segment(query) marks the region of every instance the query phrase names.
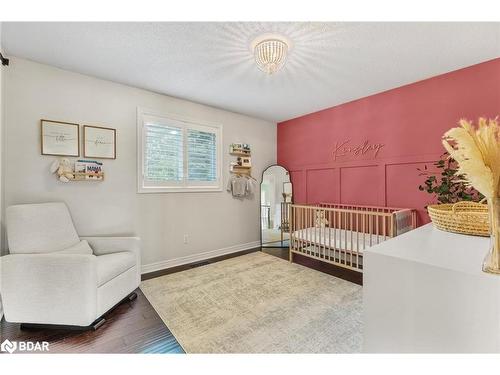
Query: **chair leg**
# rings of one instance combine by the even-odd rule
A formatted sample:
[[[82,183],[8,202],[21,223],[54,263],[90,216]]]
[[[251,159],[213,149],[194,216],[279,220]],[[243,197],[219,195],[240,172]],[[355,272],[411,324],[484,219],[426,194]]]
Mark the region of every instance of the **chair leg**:
[[[135,300],[136,298],[137,300],[137,293],[133,292],[130,294],[129,294],[127,298],[129,302],[131,302]]]
[[[93,324],[92,322],[91,328],[94,332],[95,331],[101,327],[106,321],[102,316],[101,318],[98,318]]]

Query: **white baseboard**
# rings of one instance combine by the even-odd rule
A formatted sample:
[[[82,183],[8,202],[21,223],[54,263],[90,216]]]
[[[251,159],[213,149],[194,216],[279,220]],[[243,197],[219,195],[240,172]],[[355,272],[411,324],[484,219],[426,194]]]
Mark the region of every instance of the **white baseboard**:
[[[205,252],[201,253],[178,258],[142,265],[141,270],[142,274],[153,272],[170,268],[182,265],[205,260],[216,257],[254,248],[260,247],[261,244],[260,241],[254,241],[249,243],[241,244],[236,245],[220,249]]]

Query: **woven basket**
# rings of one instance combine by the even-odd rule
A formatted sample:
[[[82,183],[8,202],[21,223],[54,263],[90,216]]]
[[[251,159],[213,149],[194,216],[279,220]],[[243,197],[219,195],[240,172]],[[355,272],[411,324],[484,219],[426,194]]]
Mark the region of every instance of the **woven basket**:
[[[446,231],[463,234],[481,236],[490,236],[488,213],[488,207],[486,204],[464,201],[453,204],[445,204],[429,205],[427,209],[433,224],[436,228]]]

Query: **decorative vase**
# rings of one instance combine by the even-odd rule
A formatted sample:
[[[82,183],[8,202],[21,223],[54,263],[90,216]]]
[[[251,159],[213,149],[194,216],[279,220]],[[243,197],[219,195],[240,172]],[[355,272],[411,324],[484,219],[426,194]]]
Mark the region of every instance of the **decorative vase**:
[[[486,272],[496,274],[500,274],[500,197],[495,197],[488,201],[489,214],[489,218],[491,233],[491,241],[490,250],[484,261],[483,266],[483,271]]]

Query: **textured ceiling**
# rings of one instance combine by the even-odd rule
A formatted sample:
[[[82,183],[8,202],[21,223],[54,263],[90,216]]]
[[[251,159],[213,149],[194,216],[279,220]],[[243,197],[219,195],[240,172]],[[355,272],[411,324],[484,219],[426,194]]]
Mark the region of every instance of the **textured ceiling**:
[[[273,121],[282,121],[433,76],[495,58],[500,56],[500,23],[214,23],[2,23],[2,43],[7,54],[25,58],[69,70],[158,92]],[[267,76],[256,67],[249,46],[254,37],[267,32],[281,33],[292,41],[293,46],[285,67],[273,76]]]

